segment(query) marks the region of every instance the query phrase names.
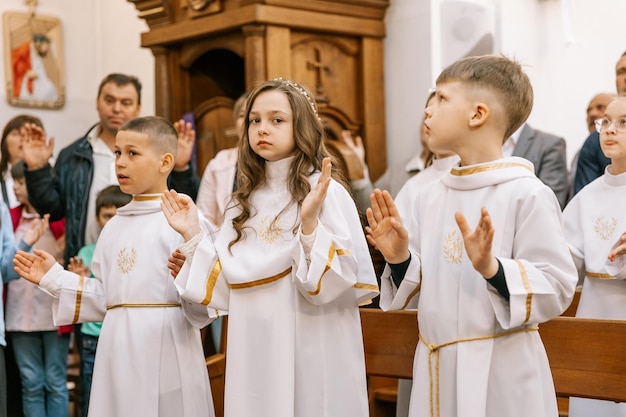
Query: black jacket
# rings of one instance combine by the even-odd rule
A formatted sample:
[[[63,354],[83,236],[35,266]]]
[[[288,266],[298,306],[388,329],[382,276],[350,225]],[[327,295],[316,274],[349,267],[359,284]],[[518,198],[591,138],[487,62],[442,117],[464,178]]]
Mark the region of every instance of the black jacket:
[[[93,176],[93,150],[87,139],[88,134],[94,127],[93,125],[84,136],[66,147],[60,153],[53,169],[49,164],[40,169],[34,170],[26,170],[25,176],[29,200],[41,215],[50,213],[50,222],[66,217],[66,230],[65,265],[69,264],[69,259],[77,254],[84,245],[84,240],[87,221],[87,216],[94,216],[96,213],[88,213],[88,202]],[[199,178],[194,170],[190,168],[182,172],[171,172],[169,179],[169,187],[189,195],[195,200],[199,184]]]

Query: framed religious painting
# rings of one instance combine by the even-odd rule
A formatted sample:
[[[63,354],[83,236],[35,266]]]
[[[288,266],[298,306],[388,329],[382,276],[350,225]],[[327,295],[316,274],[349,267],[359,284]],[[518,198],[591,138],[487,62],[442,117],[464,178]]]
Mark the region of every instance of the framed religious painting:
[[[65,99],[65,79],[62,26],[60,20],[55,17],[36,14],[17,12],[4,12],[3,17],[3,29],[6,97],[10,105],[21,107],[53,109],[64,107]]]

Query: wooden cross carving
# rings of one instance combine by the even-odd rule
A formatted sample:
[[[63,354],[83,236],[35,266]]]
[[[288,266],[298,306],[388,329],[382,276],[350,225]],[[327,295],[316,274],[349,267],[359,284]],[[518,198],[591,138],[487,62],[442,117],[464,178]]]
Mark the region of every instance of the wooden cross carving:
[[[330,73],[330,68],[322,63],[321,56],[321,52],[319,48],[314,48],[315,60],[312,62],[307,60],[307,69],[313,69],[316,73],[316,101],[322,103],[327,103],[328,99],[324,93],[324,88],[322,78],[322,72]]]

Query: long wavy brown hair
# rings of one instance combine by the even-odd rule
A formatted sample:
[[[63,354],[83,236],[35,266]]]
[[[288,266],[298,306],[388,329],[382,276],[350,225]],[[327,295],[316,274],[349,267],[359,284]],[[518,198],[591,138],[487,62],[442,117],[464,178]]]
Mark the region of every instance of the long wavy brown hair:
[[[245,117],[245,127],[242,139],[239,143],[237,183],[237,189],[233,194],[234,207],[240,208],[240,213],[231,221],[237,236],[229,244],[229,249],[235,244],[245,238],[244,230],[247,222],[252,216],[252,206],[250,202],[250,196],[253,191],[265,183],[265,171],[266,161],[252,150],[249,143],[248,129],[250,125],[249,116],[252,106],[259,95],[265,92],[274,90],[284,93],[288,99],[293,115],[293,134],[295,143],[294,158],[291,165],[286,185],[292,197],[291,201],[282,209],[281,213],[293,204],[297,204],[299,212],[302,202],[310,191],[309,175],[321,170],[323,158],[332,156],[324,144],[325,135],[323,126],[317,112],[317,108],[312,95],[298,84],[282,79],[276,79],[263,83],[251,92],[246,104]],[[333,165],[332,177],[348,189],[347,181],[341,171],[334,169],[338,166],[332,158]],[[293,227],[294,234],[300,222]]]

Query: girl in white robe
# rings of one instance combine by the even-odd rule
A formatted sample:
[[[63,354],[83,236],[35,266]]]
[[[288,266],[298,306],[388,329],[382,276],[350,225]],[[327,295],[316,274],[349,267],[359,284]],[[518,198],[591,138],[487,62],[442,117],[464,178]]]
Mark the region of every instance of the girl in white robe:
[[[190,199],[172,192],[164,194],[164,211],[170,223],[188,241],[180,248],[187,259],[175,281],[183,298],[229,312],[225,396],[225,416],[319,417],[368,416],[368,407],[363,346],[358,306],[379,294],[376,278],[355,204],[346,189],[331,177],[331,165],[323,144],[323,130],[312,98],[303,88],[287,80],[277,79],[263,84],[251,93],[246,110],[246,129],[240,145],[238,183],[233,206],[228,210],[221,230],[214,237],[199,233],[194,206]]]
[[[606,109],[604,117],[599,124],[600,134],[600,144],[604,154],[611,159],[611,164],[605,170],[605,174],[589,184],[573,197],[564,210],[565,231],[571,253],[578,268],[584,275],[581,296],[575,317],[622,320],[626,320],[626,256],[613,254],[611,260],[607,259],[615,242],[622,243],[620,237],[626,230],[626,143],[626,97],[620,97],[610,102]],[[607,401],[577,398],[570,399],[569,417],[601,416],[606,417],[626,417],[626,404]]]

